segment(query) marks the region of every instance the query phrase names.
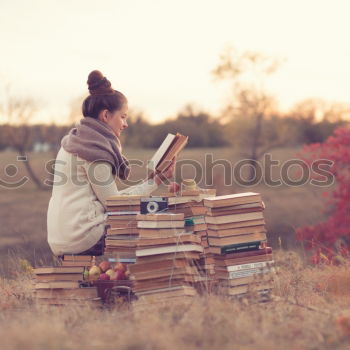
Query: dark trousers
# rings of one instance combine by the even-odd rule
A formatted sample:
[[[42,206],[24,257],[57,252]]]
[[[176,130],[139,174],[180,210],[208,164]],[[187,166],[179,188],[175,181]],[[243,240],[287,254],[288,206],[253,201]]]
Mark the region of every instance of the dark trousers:
[[[87,255],[96,256],[100,256],[104,255],[105,244],[106,232],[101,236],[101,237],[97,243],[93,246],[87,250],[83,252],[74,255]]]

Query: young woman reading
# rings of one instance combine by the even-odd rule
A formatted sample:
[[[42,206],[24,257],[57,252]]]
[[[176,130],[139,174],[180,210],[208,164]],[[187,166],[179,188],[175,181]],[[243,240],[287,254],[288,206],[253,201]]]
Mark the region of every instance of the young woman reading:
[[[130,170],[128,161],[123,155],[119,138],[123,130],[127,127],[128,101],[122,93],[112,88],[110,82],[98,71],[94,71],[89,74],[87,82],[90,94],[84,101],[82,107],[83,118],[78,125],[74,128],[62,139],[60,148],[55,163],[54,183],[47,216],[48,240],[49,245],[54,254],[58,256],[66,254],[103,255],[106,213],[106,200],[109,196],[126,194],[133,195],[148,195],[156,189],[162,182],[161,178],[169,178],[173,176],[176,159],[175,158],[167,171],[141,183],[121,191],[117,187],[115,180],[116,176],[123,180],[127,179]]]

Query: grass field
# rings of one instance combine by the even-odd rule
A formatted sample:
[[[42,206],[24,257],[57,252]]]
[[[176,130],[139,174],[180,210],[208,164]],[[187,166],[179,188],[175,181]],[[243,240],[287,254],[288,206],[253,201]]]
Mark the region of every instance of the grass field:
[[[18,268],[18,259],[11,259],[13,279],[0,279],[0,333],[2,350],[19,350],[24,348],[29,350],[88,349],[104,349],[109,348],[131,350],[157,349],[161,350],[186,349],[228,349],[247,350],[256,349],[267,350],[276,349],[297,350],[348,349],[350,338],[350,286],[349,261],[341,266],[323,266],[315,267],[305,266],[297,253],[276,250],[274,254],[278,270],[275,280],[274,299],[266,303],[257,303],[254,294],[243,300],[230,300],[220,296],[199,296],[189,303],[181,302],[174,304],[168,302],[145,306],[140,306],[137,302],[128,308],[107,310],[93,310],[86,307],[75,307],[49,308],[34,305],[29,286],[32,277]]]
[[[269,243],[274,247],[274,255],[277,267],[273,300],[267,303],[256,303],[255,295],[243,300],[230,300],[220,296],[203,296],[196,298],[189,304],[157,304],[141,308],[137,303],[129,309],[97,310],[74,307],[48,309],[34,305],[30,287],[33,276],[21,268],[20,259],[28,259],[32,264],[41,265],[51,262],[51,254],[46,241],[46,213],[51,191],[38,191],[30,181],[19,189],[6,189],[0,186],[0,334],[2,350],[32,349],[48,350],[55,349],[104,349],[109,348],[130,350],[159,349],[245,349],[291,349],[296,350],[349,349],[350,337],[350,261],[340,266],[323,266],[313,267],[308,264],[305,253],[295,241],[294,234],[295,228],[301,225],[315,223],[324,218],[323,210],[327,209],[321,195],[328,188],[317,188],[308,184],[298,187],[281,186],[274,188],[261,184],[250,187],[242,187],[235,183],[224,187],[223,170],[216,166],[213,176],[214,186],[220,194],[248,191],[260,192],[266,205],[265,215],[267,223]],[[0,178],[13,182],[25,175],[23,164],[17,161],[14,152],[0,153]],[[204,162],[205,153],[212,153],[215,159],[227,159],[234,163],[241,158],[230,149],[218,149],[206,150],[184,150],[183,158]],[[29,154],[33,167],[43,180],[47,177],[44,165],[50,158],[50,154]],[[282,149],[272,152],[273,158],[282,161],[294,158],[297,149]],[[153,151],[125,150],[129,158],[146,160],[152,155]],[[19,164],[18,174],[6,177],[4,169],[9,164]],[[144,168],[133,167],[133,179],[143,179],[145,172]],[[182,177],[194,177],[193,167],[184,166]],[[275,167],[273,174],[274,179],[278,178],[279,168]],[[181,177],[178,168],[177,181]]]

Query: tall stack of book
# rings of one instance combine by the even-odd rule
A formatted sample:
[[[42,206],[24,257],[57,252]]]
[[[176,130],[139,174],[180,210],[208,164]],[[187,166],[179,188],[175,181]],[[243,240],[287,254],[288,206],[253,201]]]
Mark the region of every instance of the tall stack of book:
[[[187,297],[192,297],[197,294],[194,285],[199,277],[195,262],[198,260],[203,249],[200,243],[200,237],[184,230],[184,214],[158,213],[153,214],[141,214],[137,216],[139,232],[139,239],[136,253],[137,259],[136,264],[129,266],[131,275],[135,282],[134,290],[139,299],[147,302],[151,301],[183,299]]]
[[[107,224],[110,228],[107,228],[106,245],[105,252],[109,255],[113,256],[118,259],[118,261],[127,263],[136,261],[136,256],[135,254],[138,235],[136,216],[140,211],[140,202],[141,196],[133,195],[125,195],[121,196],[114,196],[107,199]]]
[[[207,226],[205,220],[205,216],[207,209],[203,203],[203,199],[208,197],[215,196],[216,192],[215,190],[200,189],[188,190],[183,191],[178,194],[169,194],[168,202],[169,208],[169,212],[174,213],[181,213],[184,215],[185,223],[185,231],[192,232],[202,237],[202,236],[206,237],[206,232]]]
[[[35,281],[35,297],[37,304],[44,305],[58,305],[95,306],[100,306],[101,302],[97,295],[97,291],[96,287],[89,287],[88,283],[84,283],[84,275],[85,267],[79,266],[62,266],[58,267],[42,267],[34,269]]]
[[[192,189],[186,189],[175,195],[170,195],[168,200],[169,208],[169,212],[176,213],[183,213],[185,220],[185,230],[191,232],[200,237],[202,246],[205,247],[207,240],[207,225],[205,219],[207,209],[204,205],[203,200],[205,198],[216,196],[216,189],[202,189],[197,187]],[[204,253],[202,253],[197,265],[198,269],[202,276],[206,276],[207,272],[205,269]],[[208,285],[201,282],[197,284],[200,291],[203,288],[208,289]]]
[[[271,248],[266,247],[266,232],[263,212],[264,206],[259,193],[248,192],[244,193],[208,198],[204,199],[204,204],[207,209],[206,217],[207,229],[207,243],[205,249],[205,266],[208,274],[215,283],[225,294],[232,295],[244,294],[251,290],[258,291],[265,291],[271,289],[273,285],[273,260]]]
[[[170,193],[164,195],[169,197],[168,200],[169,212],[176,213],[183,213],[185,218],[200,217],[204,218],[207,210],[203,203],[203,199],[208,197],[212,197],[216,195],[216,190],[212,189],[198,189],[192,190],[185,190],[180,192],[176,194]]]

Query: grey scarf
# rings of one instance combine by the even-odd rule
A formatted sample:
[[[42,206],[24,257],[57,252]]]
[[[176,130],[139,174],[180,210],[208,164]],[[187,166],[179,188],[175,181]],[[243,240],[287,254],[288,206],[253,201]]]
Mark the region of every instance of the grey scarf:
[[[120,141],[108,124],[96,119],[90,117],[86,117],[81,120],[79,125],[71,129],[69,133],[61,140],[61,146],[68,152],[76,155],[85,160],[90,162],[103,161],[110,163],[112,166],[112,173],[124,181],[128,177],[130,170],[128,161],[122,154]]]

